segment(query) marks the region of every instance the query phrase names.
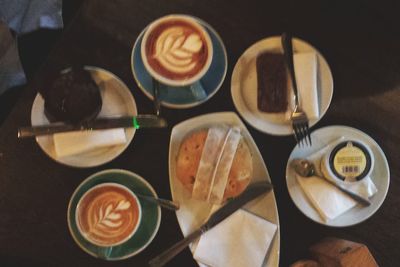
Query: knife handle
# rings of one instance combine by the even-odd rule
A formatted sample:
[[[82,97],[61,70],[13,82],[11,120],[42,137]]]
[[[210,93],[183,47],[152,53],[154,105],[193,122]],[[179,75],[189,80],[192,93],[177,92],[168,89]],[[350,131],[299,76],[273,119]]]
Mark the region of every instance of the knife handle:
[[[293,50],[292,37],[290,33],[286,32],[284,34],[283,32],[281,39],[282,45],[284,52],[284,56],[286,65],[289,72],[292,83],[292,87],[294,92],[295,100],[295,105],[299,107],[299,98],[296,80],[295,72],[294,67]]]
[[[194,232],[190,234],[185,238],[175,244],[171,247],[160,254],[151,260],[149,262],[149,266],[152,267],[159,267],[163,266],[183,250],[192,242],[197,238],[203,233],[206,231],[202,226],[201,228]]]
[[[341,186],[330,180],[326,179],[324,179],[334,186],[344,193],[351,197],[352,198],[365,206],[370,206],[371,204],[371,202],[367,199]]]
[[[35,137],[33,136],[47,135],[61,132],[65,132],[73,130],[76,130],[76,127],[72,125],[58,124],[60,125],[55,125],[51,127],[45,125],[43,126],[24,127],[20,127],[18,130],[18,138]]]

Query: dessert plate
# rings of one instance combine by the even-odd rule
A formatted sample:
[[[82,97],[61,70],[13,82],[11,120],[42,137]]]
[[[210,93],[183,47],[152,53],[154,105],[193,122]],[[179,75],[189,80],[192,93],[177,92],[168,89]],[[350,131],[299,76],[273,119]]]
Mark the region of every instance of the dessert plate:
[[[130,115],[137,115],[137,109],[135,101],[128,87],[116,76],[110,72],[101,68],[88,66],[84,68],[91,72],[93,78],[100,88],[103,102],[99,117]],[[128,146],[132,140],[135,133],[135,128],[126,128],[125,133],[127,142],[124,144],[97,149],[77,155],[61,158],[56,155],[54,146],[53,135],[35,137],[37,142],[41,148],[49,157],[58,162],[67,165],[75,167],[92,167],[104,164],[112,160],[122,153]],[[34,100],[31,112],[31,122],[32,126],[50,124],[44,113],[44,100],[39,93]]]
[[[161,210],[159,206],[148,201],[139,201],[141,206],[142,214],[142,218],[139,227],[133,236],[125,242],[119,245],[111,247],[103,247],[97,246],[87,241],[78,230],[75,219],[76,208],[80,198],[91,188],[99,184],[112,182],[123,185],[135,193],[157,197],[157,194],[150,184],[140,176],[134,173],[125,170],[113,169],[98,172],[92,175],[83,181],[74,192],[70,200],[67,214],[67,218],[69,230],[74,240],[84,251],[93,256],[107,260],[121,260],[136,255],[147,247],[154,238],[159,228],[161,219]]]
[[[277,52],[282,52],[281,43],[281,38],[277,36],[261,40],[254,44],[244,52],[235,65],[231,82],[231,92],[234,104],[241,116],[252,126],[262,132],[274,135],[289,135],[293,134],[290,118],[290,112],[277,114],[260,112],[255,105],[250,104],[257,101],[257,84],[256,61],[257,55],[266,51]],[[314,47],[302,40],[295,38],[293,40],[293,47],[296,53],[309,52],[314,52],[317,56],[317,90],[318,96],[319,118],[310,120],[310,127],[317,123],[325,114],[330,104],[333,94],[333,78],[328,64],[322,55]]]
[[[271,182],[266,166],[256,144],[240,118],[234,112],[223,112],[219,113],[212,113],[196,117],[185,121],[175,126],[172,130],[170,142],[169,159],[169,172],[171,192],[173,200],[181,203],[180,209],[176,212],[178,221],[181,229],[184,236],[186,236],[199,227],[209,216],[213,205],[203,202],[191,199],[190,194],[183,186],[176,177],[176,160],[180,146],[185,136],[193,130],[205,128],[215,125],[222,124],[237,126],[241,129],[241,133],[245,139],[253,156],[253,182],[257,178],[266,180]],[[247,204],[244,208],[264,218],[270,222],[277,225],[278,229],[272,242],[266,257],[264,266],[279,266],[279,248],[280,244],[279,223],[279,219],[274,192],[272,191],[262,197]],[[190,246],[193,254],[195,246]]]
[[[297,145],[290,155],[286,169],[286,180],[289,193],[293,201],[299,210],[310,219],[321,224],[334,227],[344,227],[354,225],[363,222],[375,213],[382,204],[388,191],[390,180],[390,172],[386,156],[378,144],[369,136],[357,129],[345,126],[330,126],[316,130],[311,133],[313,144],[311,147],[301,148]],[[360,204],[351,209],[333,220],[327,221],[323,220],[309,201],[296,179],[294,170],[289,165],[290,161],[295,158],[304,158],[321,149],[333,141],[342,136],[348,139],[357,140],[361,141],[369,146],[375,158],[375,162],[373,170],[370,177],[378,190],[376,194],[370,198],[372,204],[368,207],[364,207]]]
[[[194,18],[199,21],[199,23],[205,27],[210,36],[213,47],[213,58],[209,69],[203,77],[197,82],[194,85],[185,87],[173,87],[160,84],[160,99],[163,106],[170,108],[181,109],[193,107],[203,103],[215,95],[221,86],[225,78],[227,70],[227,55],[225,47],[218,33],[207,23],[197,18]],[[145,68],[141,56],[141,43],[145,29],[140,34],[133,47],[131,57],[131,66],[134,78],[140,89],[148,98],[153,99],[152,78]]]

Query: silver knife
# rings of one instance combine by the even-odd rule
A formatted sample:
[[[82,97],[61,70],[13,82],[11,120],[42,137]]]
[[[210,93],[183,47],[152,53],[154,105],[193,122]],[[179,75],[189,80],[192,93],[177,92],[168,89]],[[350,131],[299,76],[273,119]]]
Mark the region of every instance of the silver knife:
[[[95,130],[117,128],[130,128],[132,127],[137,129],[142,128],[162,128],[167,126],[166,120],[155,115],[151,115],[143,114],[144,115],[130,116],[113,117],[105,118],[100,118],[90,121],[77,124],[67,124],[59,122],[46,125],[34,126],[26,127],[22,127],[18,129],[18,138],[23,138],[44,135],[48,135],[57,133],[74,131]]]
[[[163,266],[174,257],[178,254],[192,242],[199,237],[204,233],[228,217],[237,210],[250,201],[272,189],[272,185],[265,181],[263,182],[258,182],[251,185],[239,196],[230,201],[224,206],[211,215],[207,222],[203,224],[200,228],[190,234],[182,240],[175,244],[173,246],[166,250],[156,257],[149,261],[149,267],[159,267]]]

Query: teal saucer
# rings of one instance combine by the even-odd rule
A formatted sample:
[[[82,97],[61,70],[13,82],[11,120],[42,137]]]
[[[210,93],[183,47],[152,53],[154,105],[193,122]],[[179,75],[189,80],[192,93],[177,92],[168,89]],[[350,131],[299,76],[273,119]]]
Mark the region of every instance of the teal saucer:
[[[113,169],[98,172],[92,175],[83,181],[74,192],[69,203],[67,216],[68,226],[71,234],[76,243],[87,253],[95,257],[111,261],[124,259],[136,255],[147,247],[154,238],[159,228],[161,219],[161,210],[159,206],[149,202],[140,201],[142,212],[142,218],[139,227],[133,236],[128,240],[122,244],[111,247],[102,247],[94,245],[85,239],[80,233],[77,227],[75,217],[76,208],[79,201],[83,194],[91,188],[99,184],[112,182],[123,185],[134,192],[145,195],[151,195],[157,197],[157,194],[149,183],[137,174],[125,170]]]
[[[195,18],[207,31],[209,33],[213,46],[213,58],[209,69],[201,79],[193,85],[184,87],[174,87],[160,84],[160,96],[161,104],[166,107],[180,109],[193,107],[202,104],[216,94],[223,82],[225,78],[227,70],[227,55],[225,47],[218,33],[207,23],[197,18]],[[145,67],[141,58],[141,44],[144,33],[146,29],[144,29],[138,37],[133,47],[131,57],[131,66],[134,77],[139,87],[144,94],[151,99],[153,99],[152,78],[145,68]]]

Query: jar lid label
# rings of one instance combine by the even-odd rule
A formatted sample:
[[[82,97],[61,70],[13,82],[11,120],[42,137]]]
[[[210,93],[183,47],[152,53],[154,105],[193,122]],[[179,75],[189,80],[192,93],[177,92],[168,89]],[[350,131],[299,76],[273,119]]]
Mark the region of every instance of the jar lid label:
[[[356,146],[350,141],[345,144],[341,149],[337,150],[333,158],[333,166],[335,171],[341,176],[345,178],[345,180],[352,181],[356,180],[358,176],[362,174],[367,167],[367,158],[365,153],[360,147]]]

